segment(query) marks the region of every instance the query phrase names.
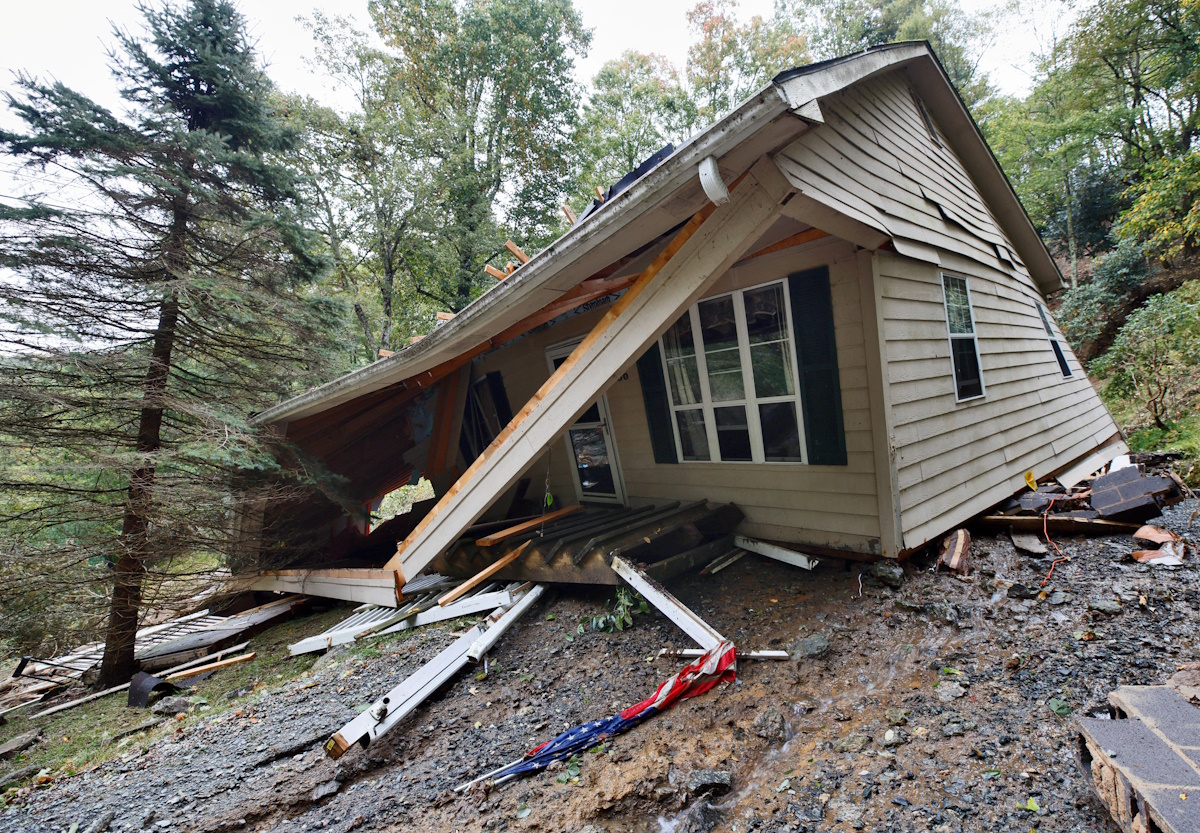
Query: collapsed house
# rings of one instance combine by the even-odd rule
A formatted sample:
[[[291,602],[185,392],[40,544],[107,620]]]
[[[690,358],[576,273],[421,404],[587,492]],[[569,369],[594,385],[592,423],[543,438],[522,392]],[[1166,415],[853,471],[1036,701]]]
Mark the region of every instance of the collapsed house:
[[[358,513],[324,498],[242,518],[263,553],[302,537],[316,556],[258,575],[255,589],[300,592],[397,606],[404,586],[429,566],[470,576],[521,541],[525,571],[506,565],[495,578],[617,583],[612,571],[593,562],[645,546],[670,537],[680,558],[704,546],[711,561],[735,534],[740,545],[852,557],[894,558],[934,540],[1022,489],[1026,473],[1074,483],[1128,449],[1044,303],[1061,285],[1061,275],[928,43],[903,43],[786,71],[728,115],[678,148],[667,147],[609,189],[563,236],[531,258],[510,245],[520,263],[475,302],[406,348],[256,416],[338,477]],[[365,520],[383,495],[424,476],[438,496],[372,530]]]

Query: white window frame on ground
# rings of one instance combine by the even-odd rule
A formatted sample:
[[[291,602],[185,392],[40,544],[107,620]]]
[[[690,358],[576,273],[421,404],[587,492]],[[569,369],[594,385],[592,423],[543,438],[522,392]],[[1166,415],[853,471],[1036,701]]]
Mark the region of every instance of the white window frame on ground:
[[[984,380],[978,340],[978,334],[971,297],[969,281],[966,276],[943,272],[941,276],[941,285],[943,297],[943,306],[950,350],[949,358],[956,402],[968,402],[984,398],[986,394],[986,386]],[[955,350],[955,341],[963,341],[969,339],[972,343],[977,367],[979,368],[979,379],[980,393],[964,397],[960,395],[960,384],[957,367],[954,360]],[[965,292],[967,309],[970,325],[970,332],[955,333],[951,322],[947,289],[947,281],[961,281]]]
[[[789,287],[786,278],[703,298],[683,314],[689,316],[699,384],[699,398],[692,402],[676,403],[677,387],[673,384],[666,334],[659,341],[677,456],[680,463],[729,463],[786,465],[807,464],[807,452],[797,356]],[[745,293],[754,293],[772,286],[779,287],[785,314],[782,339],[759,342],[755,346],[786,343],[786,358],[790,366],[792,394],[758,397],[751,355],[751,346],[744,299]],[[731,298],[734,312],[743,394],[740,399],[714,401],[709,383],[708,362],[701,327],[700,306],[723,298]],[[791,402],[795,410],[799,454],[793,459],[767,459],[759,406]],[[751,459],[722,459],[715,409],[744,407]],[[702,414],[708,451],[708,459],[685,456],[678,415],[682,411],[697,411]]]
[[[1073,373],[1062,349],[1061,344],[1053,331],[1047,309],[1039,302],[1035,302],[1040,317],[1048,338],[1058,366],[1064,379],[1072,377]]]

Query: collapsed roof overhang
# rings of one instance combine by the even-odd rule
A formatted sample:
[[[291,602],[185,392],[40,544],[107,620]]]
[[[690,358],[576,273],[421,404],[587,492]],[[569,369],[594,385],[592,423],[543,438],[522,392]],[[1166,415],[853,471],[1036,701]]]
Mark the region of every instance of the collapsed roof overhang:
[[[680,225],[708,202],[696,174],[701,162],[711,157],[718,161],[721,174],[728,180],[742,175],[759,159],[792,141],[820,120],[818,100],[881,73],[903,68],[976,182],[1044,294],[1060,289],[1062,277],[981,134],[927,42],[891,44],[785,72],[722,119],[686,142],[641,178],[617,194],[431,334],[405,349],[258,414],[254,421],[286,430],[288,424],[330,409],[356,398],[399,385],[411,389],[437,384],[454,360],[487,343],[528,317],[530,311],[551,307],[582,283],[631,252],[642,249]]]

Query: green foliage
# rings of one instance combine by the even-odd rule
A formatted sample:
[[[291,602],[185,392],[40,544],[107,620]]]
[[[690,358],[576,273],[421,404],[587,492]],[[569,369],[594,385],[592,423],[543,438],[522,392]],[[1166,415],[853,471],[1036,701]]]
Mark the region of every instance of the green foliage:
[[[737,20],[737,0],[701,0],[687,14],[688,24],[694,39],[688,50],[687,77],[702,122],[710,123],[729,111],[781,71],[810,62],[807,39],[783,6],[777,6],[770,21],[757,16],[744,23]]]
[[[605,602],[605,613],[593,616],[580,622],[577,631],[580,635],[586,632],[586,626],[593,630],[610,633],[622,631],[634,624],[633,613],[646,613],[649,608],[644,598],[635,591],[622,587],[617,589],[615,597]]]
[[[127,106],[117,115],[66,86],[20,75],[6,101],[21,129],[0,130],[0,153],[79,195],[68,208],[30,193],[29,209],[0,216],[0,261],[10,274],[0,287],[0,478],[0,555],[21,581],[0,589],[0,604],[15,610],[38,605],[38,588],[61,588],[88,563],[113,564],[98,592],[112,591],[111,650],[119,650],[127,671],[132,664],[132,638],[145,580],[183,556],[231,547],[230,496],[258,489],[270,492],[281,470],[272,438],[258,433],[245,416],[320,378],[326,355],[330,304],[305,292],[325,265],[304,222],[294,169],[283,161],[296,147],[296,129],[274,111],[275,93],[250,47],[241,15],[225,0],[192,0],[184,5],[143,6],[144,33],[117,32],[112,71]]]
[[[1141,285],[1147,276],[1149,264],[1140,246],[1128,238],[1118,237],[1116,245],[1093,262],[1090,279],[1076,284],[1062,294],[1056,318],[1076,353],[1086,356],[1090,346],[1098,340],[1108,326],[1113,310],[1120,308]]]
[[[578,151],[583,159],[580,180],[585,196],[598,186],[604,189],[668,143],[679,144],[695,129],[699,116],[695,102],[684,87],[678,71],[663,57],[627,51],[620,58],[604,64],[593,80],[591,97],[584,108],[578,136]]]
[[[1153,296],[1140,308],[1129,316],[1109,351],[1093,364],[1093,371],[1109,378],[1105,390],[1107,396],[1136,400],[1142,406],[1156,428],[1165,431],[1178,416],[1190,393],[1183,384],[1200,362],[1200,283],[1194,282],[1172,293]]]
[[[1159,257],[1165,259],[1194,255],[1200,242],[1200,151],[1193,150],[1180,157],[1166,157],[1156,160],[1148,166],[1140,183],[1131,189],[1135,199],[1133,205],[1123,216],[1120,232],[1125,239],[1142,241]]]
[[[968,13],[953,0],[792,0],[790,5],[795,27],[800,31],[808,33],[814,59],[828,59],[856,52],[873,46],[901,41],[928,40],[963,99],[974,109],[992,93],[987,79],[978,69],[979,57],[994,23],[992,14]]]

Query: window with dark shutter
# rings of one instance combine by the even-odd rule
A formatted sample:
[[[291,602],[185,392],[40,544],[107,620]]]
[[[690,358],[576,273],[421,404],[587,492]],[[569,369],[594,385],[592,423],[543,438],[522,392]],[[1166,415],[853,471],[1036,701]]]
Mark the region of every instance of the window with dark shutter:
[[[678,461],[845,464],[845,451],[828,271],[823,269],[705,299],[690,308],[670,327],[659,343],[659,359],[667,412],[662,424],[670,434]],[[648,417],[653,412],[644,386]]]

